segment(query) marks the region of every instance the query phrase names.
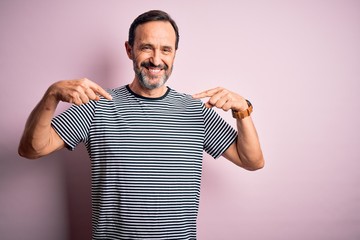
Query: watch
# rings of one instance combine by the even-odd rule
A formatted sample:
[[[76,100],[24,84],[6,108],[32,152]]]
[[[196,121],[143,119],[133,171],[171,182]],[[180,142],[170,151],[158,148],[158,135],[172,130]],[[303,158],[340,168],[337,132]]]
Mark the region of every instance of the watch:
[[[232,116],[237,119],[244,119],[246,117],[250,116],[251,112],[252,114],[253,108],[253,107],[250,101],[248,100],[246,100],[248,107],[247,109],[240,111],[238,111],[232,110]]]

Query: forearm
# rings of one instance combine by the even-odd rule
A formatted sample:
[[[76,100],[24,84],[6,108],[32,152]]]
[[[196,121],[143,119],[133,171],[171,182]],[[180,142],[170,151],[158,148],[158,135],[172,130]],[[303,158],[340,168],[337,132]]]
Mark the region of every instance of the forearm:
[[[32,159],[40,157],[49,153],[50,151],[49,147],[54,139],[53,136],[54,132],[51,127],[51,121],[54,115],[57,106],[59,102],[53,94],[48,90],[40,101],[31,113],[26,123],[24,131],[20,142],[18,151],[21,156]]]
[[[48,154],[65,146],[64,142],[51,126],[51,122],[57,106],[60,101],[71,103],[78,105],[85,104],[92,100],[99,100],[101,95],[110,101],[113,97],[101,87],[87,78],[81,78],[83,79],[65,80],[59,81],[50,86],[44,96],[32,112],[28,118],[22,138],[21,138],[18,151],[21,156],[28,158],[37,158]]]
[[[243,166],[247,169],[252,170],[256,170],[262,168],[264,165],[264,161],[262,152],[257,132],[251,117],[247,117],[243,119],[237,119],[237,124],[238,136],[236,144],[237,151],[240,158]]]

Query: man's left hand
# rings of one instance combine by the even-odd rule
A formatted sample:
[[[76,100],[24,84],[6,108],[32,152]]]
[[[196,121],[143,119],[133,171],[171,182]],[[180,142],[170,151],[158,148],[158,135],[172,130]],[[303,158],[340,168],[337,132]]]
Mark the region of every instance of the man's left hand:
[[[192,97],[196,99],[209,98],[205,105],[208,108],[216,107],[225,110],[223,111],[227,111],[231,109],[237,111],[242,111],[247,109],[248,107],[246,100],[241,96],[224,88],[220,87],[219,87],[204,91],[203,92],[192,95]]]

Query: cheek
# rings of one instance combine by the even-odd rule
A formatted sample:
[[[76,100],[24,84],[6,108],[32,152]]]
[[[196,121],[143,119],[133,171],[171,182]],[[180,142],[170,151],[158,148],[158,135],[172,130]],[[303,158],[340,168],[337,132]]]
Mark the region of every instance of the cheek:
[[[174,57],[164,60],[164,62],[169,68],[173,68],[172,67],[174,63]]]
[[[134,55],[133,61],[136,62],[137,65],[139,65],[144,61],[148,58],[147,57],[146,54],[142,53],[134,53],[133,57]]]

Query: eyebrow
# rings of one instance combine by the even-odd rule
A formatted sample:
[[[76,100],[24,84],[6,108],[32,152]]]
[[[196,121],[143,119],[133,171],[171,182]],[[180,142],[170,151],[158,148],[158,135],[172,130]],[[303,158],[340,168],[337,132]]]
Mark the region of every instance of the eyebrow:
[[[140,42],[139,47],[141,47],[147,46],[154,47],[154,44],[143,42],[145,43],[141,43]],[[161,47],[161,49],[168,49],[172,50],[175,48],[169,45],[163,45],[159,47]]]

